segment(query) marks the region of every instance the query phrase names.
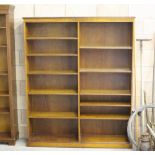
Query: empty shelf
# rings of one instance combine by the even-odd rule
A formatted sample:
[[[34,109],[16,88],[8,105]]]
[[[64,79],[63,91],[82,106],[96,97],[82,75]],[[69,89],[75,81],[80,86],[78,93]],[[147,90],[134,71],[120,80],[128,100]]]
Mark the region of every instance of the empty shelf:
[[[0,91],[0,96],[9,96],[9,92],[7,91]]]
[[[110,107],[131,107],[131,103],[127,102],[82,102],[81,101],[80,106],[85,106],[85,107],[89,106],[87,107],[91,106],[98,107],[96,106]]]
[[[47,52],[43,53],[44,52],[40,53],[31,53],[27,54],[27,56],[32,57],[38,56],[41,57],[49,56],[62,57],[70,57],[68,56],[72,57],[76,57],[77,55],[78,54],[70,53],[47,53],[49,52],[45,53]]]
[[[4,45],[0,45],[0,48],[6,48],[8,46]]]
[[[39,90],[37,89],[38,90],[34,89],[36,90],[33,89],[31,90],[30,90],[28,94],[33,95],[77,95],[77,91],[75,90],[63,89],[65,90],[54,90],[48,89],[50,90],[44,89]]]
[[[69,119],[73,119],[77,118],[77,114],[74,112],[31,112],[29,115],[30,118],[56,118]]]
[[[0,75],[5,76],[9,75],[8,74],[8,73],[4,71],[0,71]]]
[[[83,119],[95,119],[110,120],[128,120],[129,119],[129,115],[115,114],[81,114],[80,118]]]
[[[132,47],[130,46],[82,46],[79,48],[84,49],[132,49]]]
[[[0,114],[9,114],[9,108],[0,108]]]
[[[28,37],[25,39],[30,40],[77,40],[77,37]]]
[[[131,69],[127,68],[109,68],[101,69],[97,68],[99,69],[95,68],[97,69],[82,68],[81,67],[80,72],[85,73],[85,72],[88,73],[131,73],[132,72]]]
[[[53,71],[43,71],[45,70],[39,71],[40,70],[36,71],[29,71],[28,74],[31,75],[77,75],[77,72],[75,71],[70,70],[66,71],[68,70],[64,71],[57,71],[59,70]]]
[[[81,90],[80,93],[80,95],[117,95],[126,96],[130,96],[131,95],[131,91],[129,90]]]
[[[6,29],[6,27],[0,27],[0,29]]]
[[[50,135],[33,135],[30,137],[30,141],[42,142],[57,143],[69,143],[78,142],[77,136],[73,134],[63,135],[58,135],[60,136],[54,135],[48,134]]]
[[[81,136],[81,140],[82,142],[91,143],[129,143],[128,140],[127,136],[123,135],[100,135],[82,134]]]

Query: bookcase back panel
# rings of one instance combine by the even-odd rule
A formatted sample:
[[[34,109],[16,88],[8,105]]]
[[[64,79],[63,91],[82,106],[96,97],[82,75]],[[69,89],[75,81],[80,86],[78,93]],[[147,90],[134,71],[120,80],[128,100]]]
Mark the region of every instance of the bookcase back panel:
[[[132,60],[132,54],[131,50],[115,50],[117,49],[112,50],[108,50],[90,49],[82,49],[80,52],[80,67],[83,68],[102,68],[100,69],[107,68],[130,68],[131,70]]]
[[[6,15],[4,14],[0,14],[0,27],[6,27]]]
[[[30,85],[30,89],[75,89],[76,91],[77,87],[77,77],[75,76],[71,76],[63,75],[65,76],[57,75],[34,75],[30,77],[29,80]]]
[[[0,109],[9,109],[9,98],[7,97],[0,97]]]
[[[32,57],[30,58],[29,59],[29,70],[33,71],[37,70],[52,71],[59,71],[72,70],[77,71],[77,59],[73,57]]]
[[[9,120],[10,116],[6,114],[7,115],[0,114],[0,132],[4,133],[9,132],[10,132],[10,118]]]
[[[45,135],[58,136],[71,135],[73,134],[77,135],[77,121],[75,120],[56,119],[33,119],[31,120],[32,130],[32,135]]]
[[[6,29],[0,29],[0,45],[6,45]]]
[[[77,37],[77,23],[71,23],[73,22],[69,23],[71,22],[66,23],[60,22],[62,23],[56,22],[58,23],[27,23],[27,36],[35,37],[39,36],[37,37],[46,37],[44,36],[53,37]]]
[[[6,72],[7,70],[7,57],[6,48],[0,48],[0,71]]]
[[[103,120],[81,120],[81,134],[84,135],[101,135],[99,136],[108,135],[126,135],[127,131],[126,132],[127,121],[116,121],[110,120],[112,121],[108,120],[109,121]]]
[[[77,96],[64,96],[62,95],[61,97],[56,95],[49,96],[51,95],[46,96],[42,95],[44,96],[31,96],[29,100],[30,104],[30,111],[43,112],[77,112]]]
[[[27,45],[28,53],[77,53],[77,41],[75,40],[29,40]]]
[[[103,107],[101,107],[97,106],[99,107],[92,106],[94,107],[89,107],[90,106],[86,107],[81,107],[80,110],[81,114],[126,114],[130,115],[130,107],[126,108],[127,107],[109,107],[111,106],[107,107],[109,106]],[[95,103],[94,104],[95,106]]]
[[[126,74],[112,73],[97,73],[93,74],[85,73],[86,74],[81,74],[80,78],[81,88],[82,89],[99,89],[116,90],[130,90],[131,88],[131,75]]]
[[[97,96],[93,95],[94,96],[90,95],[86,95],[82,96],[81,94],[80,99],[80,101],[83,102],[92,101],[93,102],[97,102],[95,101],[100,102],[129,102],[130,104],[131,100],[131,97],[129,96],[120,96],[122,95],[116,96],[109,95],[107,96],[108,95],[101,96],[95,95]]]
[[[131,46],[132,44],[132,27],[131,29],[132,24],[130,23],[80,23],[80,44],[83,46]]]
[[[4,92],[8,93],[8,78],[7,78],[4,76],[0,76],[0,91],[4,91]]]

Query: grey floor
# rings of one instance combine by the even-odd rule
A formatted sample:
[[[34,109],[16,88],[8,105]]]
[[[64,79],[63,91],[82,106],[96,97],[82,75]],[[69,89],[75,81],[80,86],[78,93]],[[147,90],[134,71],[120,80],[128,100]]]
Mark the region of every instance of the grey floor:
[[[4,144],[0,144],[0,151],[36,151],[34,150],[39,151],[39,150],[48,151],[91,151],[89,150],[94,151],[132,151],[129,149],[98,149],[82,148],[83,149],[79,148],[54,148],[38,147],[26,147],[26,143],[24,139],[21,139],[17,141],[15,146],[11,146]]]

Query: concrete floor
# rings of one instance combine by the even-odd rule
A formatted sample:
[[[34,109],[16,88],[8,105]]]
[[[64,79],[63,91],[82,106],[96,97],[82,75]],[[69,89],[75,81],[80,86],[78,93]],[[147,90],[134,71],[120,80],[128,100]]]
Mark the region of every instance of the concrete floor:
[[[98,149],[84,148],[54,148],[38,147],[26,147],[26,143],[24,139],[20,139],[19,141],[18,139],[15,146],[11,146],[4,144],[0,144],[0,151],[41,151],[39,150],[48,151],[131,151],[131,149],[100,149],[102,148]]]

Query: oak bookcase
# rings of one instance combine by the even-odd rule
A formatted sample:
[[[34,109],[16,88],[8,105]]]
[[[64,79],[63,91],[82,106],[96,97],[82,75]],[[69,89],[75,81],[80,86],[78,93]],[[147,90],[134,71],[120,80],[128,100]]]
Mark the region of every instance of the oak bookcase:
[[[28,146],[42,146],[65,147],[94,147],[129,148],[130,146],[127,136],[127,122],[131,111],[133,100],[134,66],[133,60],[134,58],[134,18],[93,18],[24,18],[24,39],[25,49],[26,83],[28,130]]]
[[[10,145],[14,145],[17,137],[18,137],[17,115],[16,106],[16,84],[15,80],[16,75],[15,68],[15,59],[14,38],[14,26],[13,22],[14,10],[14,6],[8,5],[0,5],[0,143],[7,143]]]

